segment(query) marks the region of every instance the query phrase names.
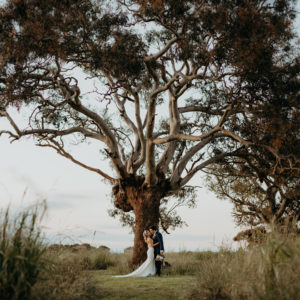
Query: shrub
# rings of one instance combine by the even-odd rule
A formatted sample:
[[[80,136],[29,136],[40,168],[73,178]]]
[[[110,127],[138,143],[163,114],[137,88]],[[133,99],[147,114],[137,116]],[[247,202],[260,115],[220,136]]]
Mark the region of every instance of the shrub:
[[[45,251],[38,227],[38,207],[34,210],[24,212],[11,221],[8,208],[5,212],[2,211],[0,215],[0,289],[0,299],[20,299],[24,300],[30,298],[32,288],[37,281],[41,272],[45,266],[45,260],[42,258]]]
[[[102,270],[106,270],[108,267],[116,265],[115,264],[115,263],[111,258],[109,254],[109,253],[104,252],[100,252],[99,255],[98,253],[94,259],[93,265],[93,269]]]

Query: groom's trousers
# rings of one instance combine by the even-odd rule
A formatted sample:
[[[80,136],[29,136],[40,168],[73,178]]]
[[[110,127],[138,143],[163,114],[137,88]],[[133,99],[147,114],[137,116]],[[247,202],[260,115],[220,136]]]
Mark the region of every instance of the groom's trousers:
[[[160,261],[155,261],[156,271],[156,273],[159,277],[161,274],[161,270],[162,262]]]

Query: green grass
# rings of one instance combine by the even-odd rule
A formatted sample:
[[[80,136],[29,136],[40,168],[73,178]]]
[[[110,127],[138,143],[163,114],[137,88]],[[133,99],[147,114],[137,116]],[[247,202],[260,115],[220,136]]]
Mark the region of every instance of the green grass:
[[[196,278],[193,276],[170,276],[164,275],[160,277],[134,278],[113,278],[112,276],[100,271],[95,271],[94,274],[95,282],[101,289],[102,299],[113,300],[129,299],[146,300],[154,299],[159,300],[166,300],[187,299],[188,296],[191,290],[196,287]]]

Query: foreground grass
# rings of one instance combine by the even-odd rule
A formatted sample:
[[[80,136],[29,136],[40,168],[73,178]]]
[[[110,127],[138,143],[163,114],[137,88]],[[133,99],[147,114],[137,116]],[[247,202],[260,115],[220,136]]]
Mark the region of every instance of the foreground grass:
[[[196,280],[194,276],[163,276],[159,278],[158,277],[136,278],[113,278],[103,272],[97,271],[94,273],[95,283],[101,287],[101,293],[102,299],[115,300],[120,299],[128,299],[149,300],[147,299],[166,300],[187,299],[191,290],[196,287]]]
[[[24,212],[15,219],[10,219],[8,210],[0,213],[0,299],[29,300],[49,299],[57,300],[138,299],[158,299],[217,300],[221,299],[236,300],[242,299],[253,300],[300,300],[300,238],[296,232],[287,236],[274,231],[269,233],[261,243],[250,248],[233,251],[229,249],[221,249],[217,252],[195,252],[185,251],[177,253],[167,253],[167,260],[171,266],[163,268],[163,277],[131,278],[113,278],[112,275],[127,274],[133,270],[129,268],[131,253],[111,253],[102,248],[95,248],[88,245],[79,245],[67,246],[59,245],[47,247],[41,237],[37,222],[38,215],[36,210]]]
[[[44,291],[43,294],[47,299],[139,299],[175,299],[187,299],[191,290],[196,288],[196,279],[195,275],[198,271],[200,260],[204,257],[206,252],[196,253],[190,252],[168,253],[168,262],[172,265],[163,269],[163,274],[160,278],[156,277],[138,278],[113,278],[112,275],[127,274],[131,272],[129,265],[132,253],[111,253],[94,248],[86,249],[83,246],[79,251],[75,248],[64,246],[53,249],[51,246],[48,250],[48,256],[49,260],[55,261],[56,265],[52,272],[47,275],[47,280],[37,285],[38,291]]]
[[[44,253],[46,252],[46,248],[43,244],[38,226],[37,225],[40,211],[36,208],[19,214],[17,217],[11,218],[9,211],[9,209],[0,212],[0,299],[20,299],[24,300],[33,298],[32,293],[32,287],[39,281],[41,274],[45,269],[47,264],[44,258]]]
[[[217,256],[212,259],[202,261],[201,271],[197,275],[197,287],[191,293],[189,299],[223,299],[234,300],[245,299],[254,300],[258,299],[265,300],[300,300],[300,241],[298,235],[284,236],[276,232],[272,232],[267,235],[266,240],[261,244],[245,250],[241,249],[235,252],[227,251],[220,252]]]
[[[265,242],[252,248],[233,251],[229,249],[221,249],[217,252],[193,252],[187,251],[176,253],[167,253],[167,261],[172,265],[164,268],[162,277],[132,278],[112,278],[113,275],[129,274],[132,270],[128,265],[132,253],[111,253],[95,248],[82,248],[78,250],[67,247],[50,248],[47,252],[48,258],[55,262],[52,271],[45,275],[45,280],[37,282],[35,290],[46,299],[64,300],[99,299],[115,300],[120,299],[180,299],[195,300],[199,299],[214,300],[224,299],[233,300],[245,299],[250,300],[298,300],[300,293],[300,242],[298,237],[284,237],[274,232],[269,235]]]

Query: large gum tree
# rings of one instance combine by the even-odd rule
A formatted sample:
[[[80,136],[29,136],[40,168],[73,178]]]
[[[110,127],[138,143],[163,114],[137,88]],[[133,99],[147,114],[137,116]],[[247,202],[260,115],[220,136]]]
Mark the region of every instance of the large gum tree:
[[[211,164],[221,162],[227,157],[232,157],[254,145],[270,152],[276,159],[280,159],[277,149],[270,143],[256,145],[256,141],[244,137],[240,125],[251,121],[253,109],[262,103],[268,102],[267,91],[269,87],[268,75],[289,61],[292,32],[292,21],[295,15],[292,9],[293,1],[207,0],[190,1],[164,0],[107,1],[101,0],[8,0],[0,9],[0,114],[12,125],[10,130],[3,129],[0,134],[6,134],[14,141],[32,135],[37,146],[54,148],[61,155],[89,170],[97,173],[111,183],[115,207],[125,212],[133,211],[135,215],[133,265],[145,260],[146,246],[142,238],[142,231],[150,225],[159,223],[161,202],[173,195],[182,195],[193,176]],[[111,175],[105,169],[88,165],[70,153],[70,137],[76,138],[78,142],[93,140],[99,145],[100,153],[112,168]],[[17,109],[25,122],[18,122],[12,109]],[[92,81],[95,87],[87,91],[84,84]]]

